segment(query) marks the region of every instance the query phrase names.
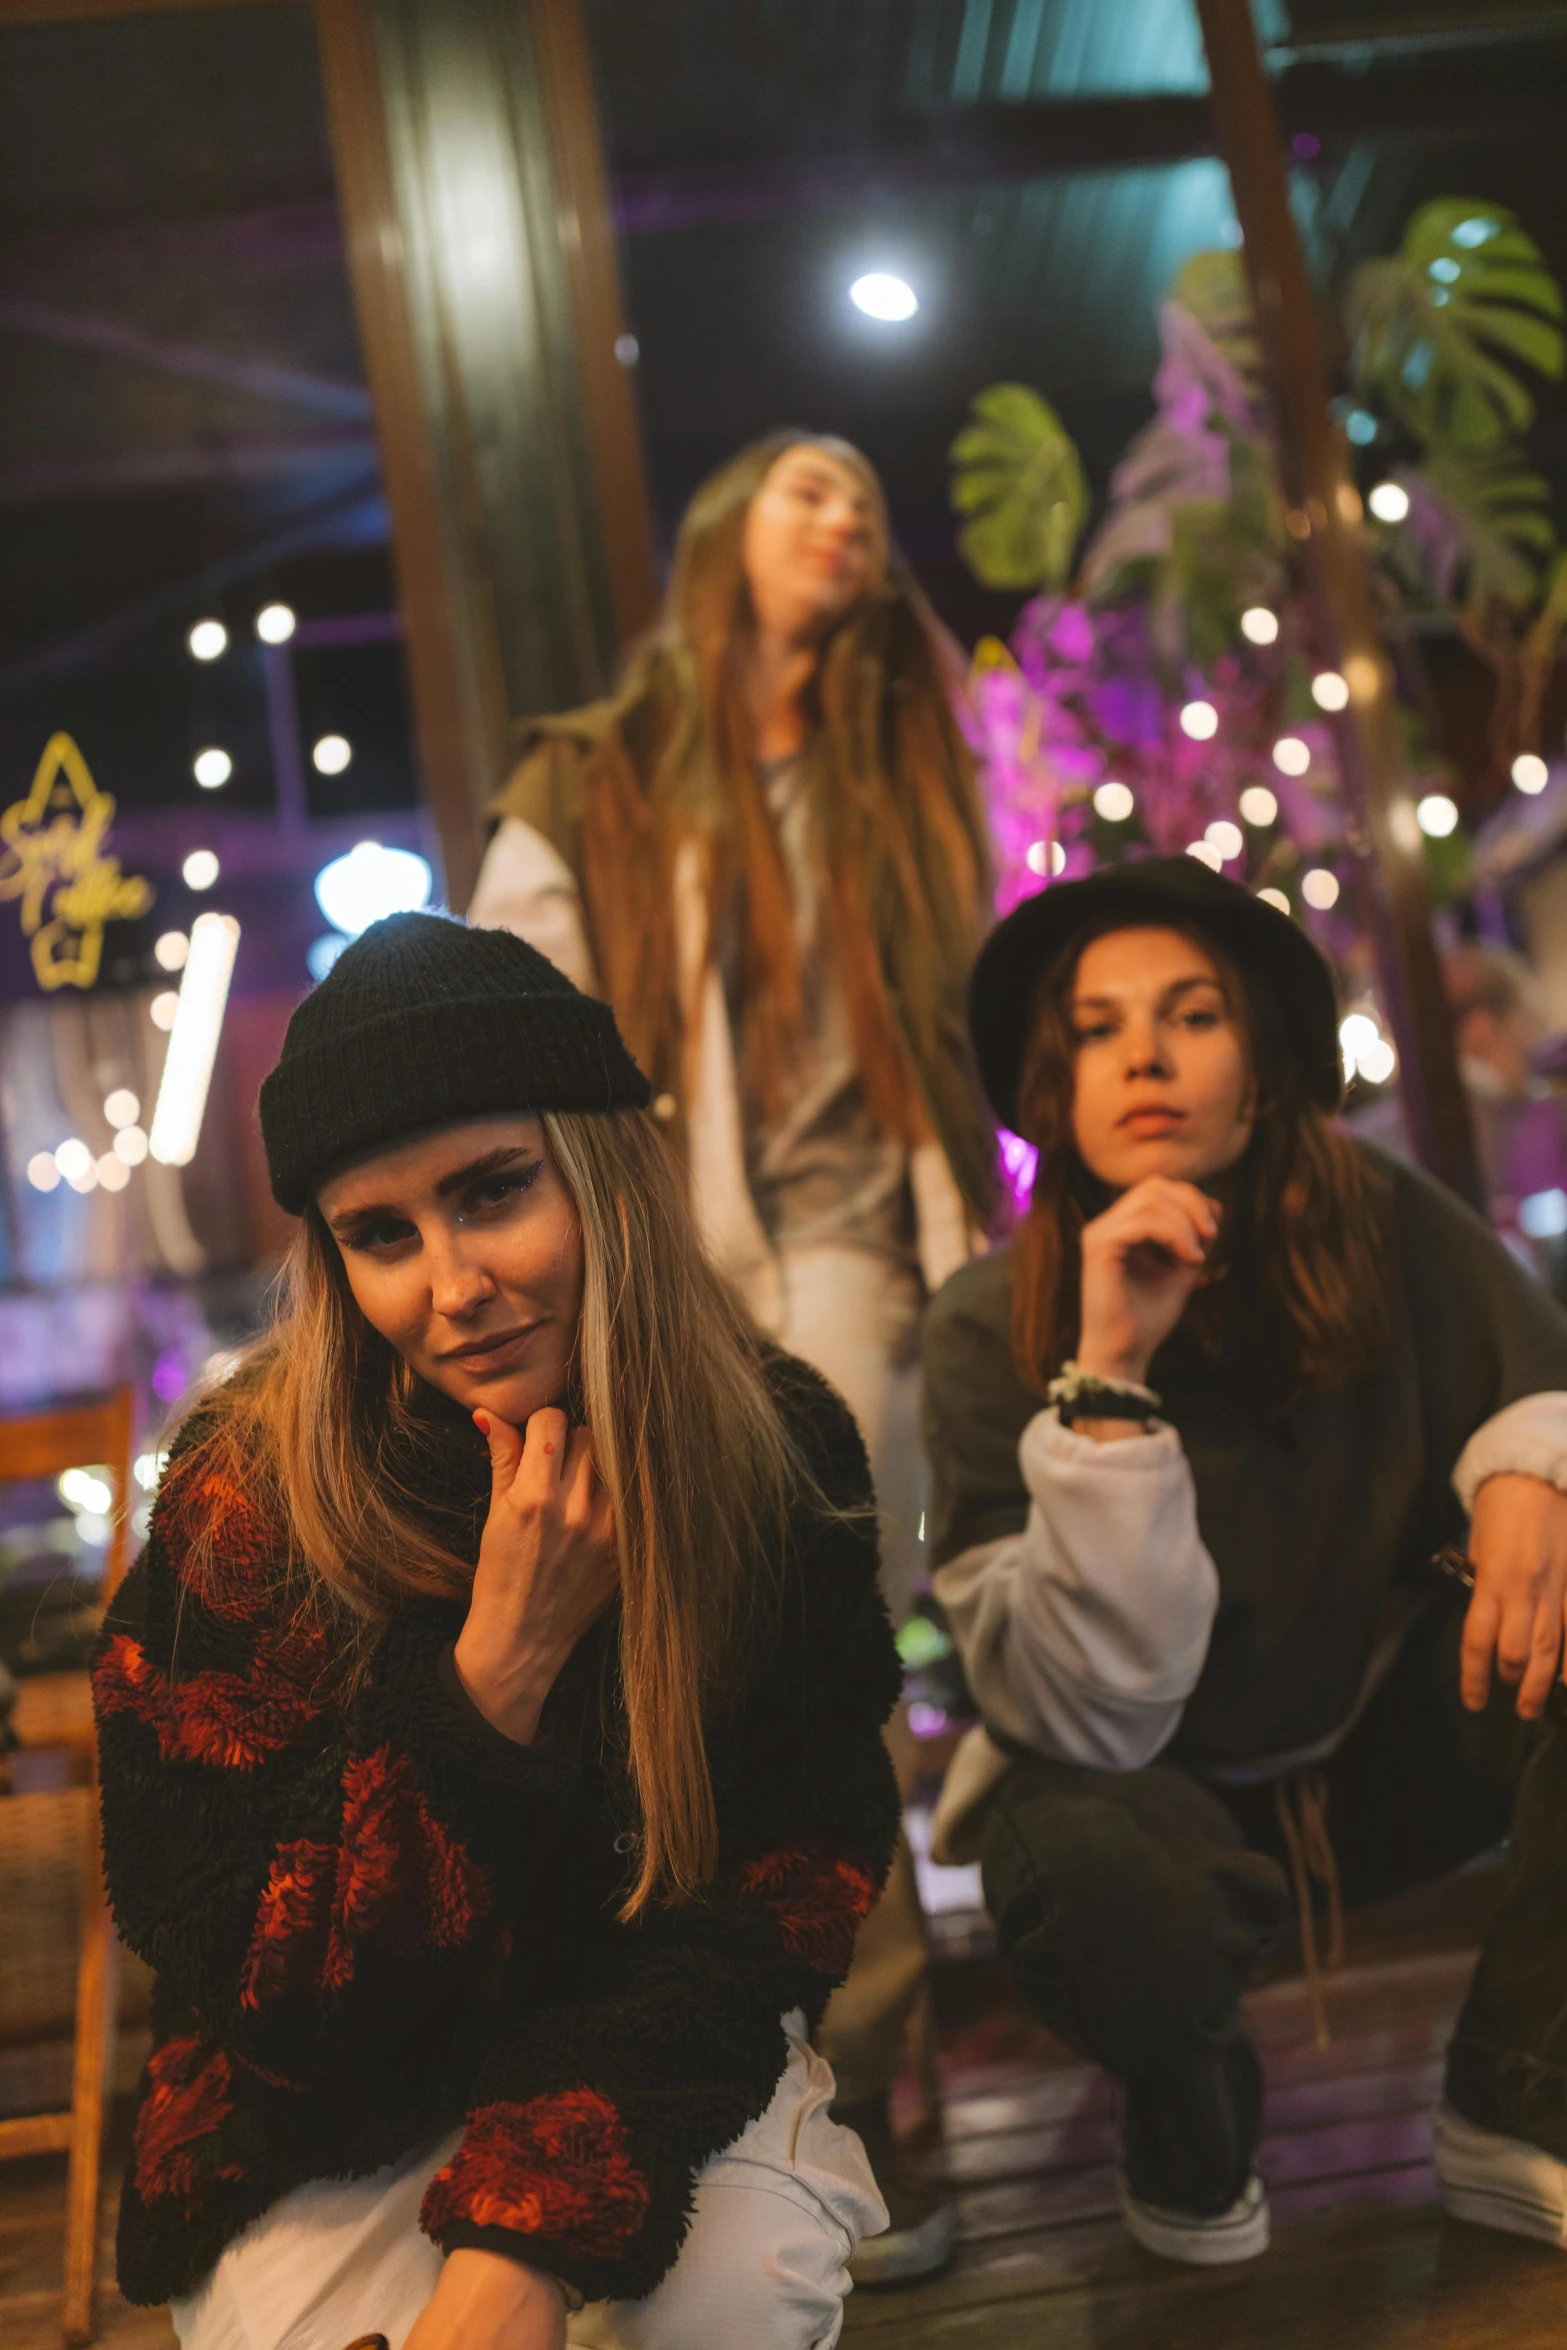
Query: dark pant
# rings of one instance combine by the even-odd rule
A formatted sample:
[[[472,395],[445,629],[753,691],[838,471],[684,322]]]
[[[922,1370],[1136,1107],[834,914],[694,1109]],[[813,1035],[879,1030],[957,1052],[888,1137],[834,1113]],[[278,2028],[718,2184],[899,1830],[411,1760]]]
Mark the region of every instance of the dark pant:
[[[1240,2031],[1239,2001],[1257,1961],[1274,1944],[1293,1906],[1272,1787],[1215,1788],[1173,1763],[1122,1774],[1026,1758],[1000,1783],[986,1827],[982,1856],[985,1895],[1022,1994],[1049,2029],[1128,2085],[1127,2166],[1135,2192],[1194,2211],[1222,2209],[1243,2186],[1261,2124],[1255,2067]],[[1513,1690],[1497,1683],[1482,1715],[1466,1714],[1457,1693],[1461,1611],[1441,1601],[1420,1621],[1363,1717],[1324,1765],[1328,1825],[1347,1908],[1438,1878],[1511,1834],[1504,1891],[1450,2049],[1447,2094],[1466,2118],[1567,2156],[1567,1734],[1520,1723]]]

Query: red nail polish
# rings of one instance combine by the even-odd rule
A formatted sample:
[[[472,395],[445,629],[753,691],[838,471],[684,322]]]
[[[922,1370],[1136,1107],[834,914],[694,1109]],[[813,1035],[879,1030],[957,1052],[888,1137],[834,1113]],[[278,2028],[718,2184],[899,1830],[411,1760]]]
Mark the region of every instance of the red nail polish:
[[[486,1414],[481,1411],[475,1411],[472,1416],[475,1425],[481,1435],[487,1439],[491,1432],[491,1424]]]

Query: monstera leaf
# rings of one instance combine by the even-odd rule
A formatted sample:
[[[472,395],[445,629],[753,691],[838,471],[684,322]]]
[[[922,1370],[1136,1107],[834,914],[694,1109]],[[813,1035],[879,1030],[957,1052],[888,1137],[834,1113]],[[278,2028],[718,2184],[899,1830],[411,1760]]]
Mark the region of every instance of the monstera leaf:
[[[1532,610],[1540,595],[1542,574],[1557,550],[1549,486],[1516,451],[1506,450],[1481,458],[1450,451],[1435,452],[1421,470],[1400,475],[1412,503],[1394,554],[1406,576],[1414,568],[1421,586],[1435,601],[1476,607],[1496,603],[1520,613]]]
[[[1088,486],[1076,447],[1051,405],[1029,387],[1002,382],[977,394],[970,419],[951,446],[953,509],[971,517],[958,536],[962,556],[983,584],[1001,589],[1058,588],[1067,580],[1088,504]]]
[[[1394,417],[1422,443],[1472,455],[1493,451],[1528,429],[1535,402],[1519,366],[1555,381],[1564,373],[1563,298],[1536,245],[1507,210],[1487,203],[1445,197],[1425,205],[1412,217],[1397,258],[1366,262],[1352,276],[1346,298],[1356,392]]]
[[[1170,290],[1169,300],[1197,322],[1209,342],[1232,371],[1249,407],[1255,408],[1263,391],[1263,359],[1256,330],[1249,283],[1240,253],[1229,249],[1200,250],[1183,265]]]

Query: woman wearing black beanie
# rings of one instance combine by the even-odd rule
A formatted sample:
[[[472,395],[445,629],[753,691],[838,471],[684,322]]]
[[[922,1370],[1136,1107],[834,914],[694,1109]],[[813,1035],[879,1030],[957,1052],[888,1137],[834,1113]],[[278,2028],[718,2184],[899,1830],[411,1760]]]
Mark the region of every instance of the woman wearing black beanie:
[[[226,1382],[200,1397],[171,1449],[146,1548],[109,1617],[96,1670],[107,1868],[120,1930],[158,1972],[156,2046],[142,2086],[120,2224],[120,2285],[133,2301],[171,2300],[183,2350],[334,2350],[366,2332],[412,2350],[804,2349],[837,2341],[855,2238],[886,2220],[858,2142],[828,2119],[832,2079],[807,2042],[887,1869],[898,1804],[879,1731],[898,1693],[864,1453],[846,1410],[813,1373],[759,1341],[702,1255],[677,1172],[611,1014],[516,937],[409,914],[370,929],[297,1012],[260,1104],[274,1194],[301,1221],[274,1324]]]

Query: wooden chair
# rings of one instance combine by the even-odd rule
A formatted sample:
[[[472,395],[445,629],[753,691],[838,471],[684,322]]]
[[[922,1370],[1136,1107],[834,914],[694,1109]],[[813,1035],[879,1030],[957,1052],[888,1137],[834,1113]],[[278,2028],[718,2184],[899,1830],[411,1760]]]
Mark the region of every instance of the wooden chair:
[[[102,2135],[115,2012],[117,1944],[104,1892],[96,1795],[96,1749],[88,1677],[85,1673],[39,1675],[22,1681],[13,1720],[22,1753],[63,1755],[83,1784],[0,1796],[9,1851],[22,1868],[59,1873],[74,1840],[80,1877],[80,1949],[76,1982],[72,2095],[69,2109],[0,2120],[0,2160],[63,2151],[69,2155],[62,2339],[73,2346],[94,2340],[97,2231]],[[116,1483],[112,1530],[104,1557],[103,1598],[107,1604],[124,1573],[131,1505],[132,1394],[124,1388],[102,1403],[0,1422],[0,1483],[54,1476],[85,1462],[107,1464]],[[28,1963],[27,1919],[9,1920],[0,1958],[7,1973]],[[43,1933],[31,1962],[58,1971],[59,1931]],[[36,1986],[46,2013],[50,1985]]]

